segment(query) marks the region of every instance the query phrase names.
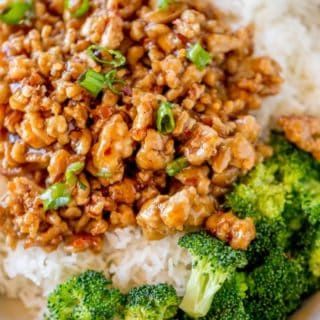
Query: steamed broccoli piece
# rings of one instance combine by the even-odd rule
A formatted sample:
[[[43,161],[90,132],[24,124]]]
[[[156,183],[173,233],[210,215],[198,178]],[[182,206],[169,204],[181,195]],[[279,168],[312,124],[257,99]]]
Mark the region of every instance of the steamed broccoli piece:
[[[277,248],[283,250],[287,247],[288,239],[291,235],[291,233],[283,222],[284,221],[279,221],[276,223],[271,222],[267,219],[261,219],[256,222],[256,237],[246,251],[246,255],[248,260],[248,264],[247,269],[251,269],[260,264],[268,254]]]
[[[124,297],[119,290],[112,288],[111,282],[105,278],[102,273],[94,271],[87,271],[79,275],[73,277],[61,284],[49,295],[48,302],[48,307],[49,313],[48,318],[51,320],[95,320],[120,319],[123,313]]]
[[[280,218],[285,205],[286,191],[282,182],[277,180],[277,172],[279,167],[271,161],[269,161],[260,164],[237,184],[235,186],[234,190],[228,195],[227,200],[229,206],[241,217],[252,217],[256,220],[265,217],[272,219]]]
[[[291,204],[295,204],[290,200],[294,199],[293,192],[300,192],[301,187],[311,178],[319,179],[319,174],[317,169],[318,165],[314,159],[304,151],[298,149],[287,141],[282,135],[277,134],[273,134],[271,141],[274,150],[274,154],[271,158],[260,164],[238,183],[237,183],[232,193],[227,197],[227,201],[230,207],[242,217],[252,216],[255,220],[265,217],[272,219],[281,218],[284,211]]]
[[[286,255],[279,251],[274,251],[271,255],[267,257],[263,265],[255,269],[248,276],[248,297],[245,303],[246,308],[252,319],[267,320],[284,319],[299,307],[303,296],[308,290],[308,273],[298,259],[290,259]]]
[[[188,315],[195,318],[204,317],[208,312],[214,296],[228,278],[233,276],[237,268],[242,268],[248,263],[244,251],[234,250],[223,242],[209,235],[205,232],[196,232],[187,234],[180,239],[178,244],[182,247],[188,250],[192,257],[192,271],[187,286],[185,295],[180,306]]]
[[[243,303],[246,296],[246,292],[248,288],[245,274],[240,273],[236,273],[234,276],[227,280],[225,282],[221,288],[216,294],[213,299],[210,310],[206,317],[199,319],[204,320],[249,320],[249,316],[246,311]]]
[[[274,154],[271,158],[260,164],[247,175],[234,185],[234,189],[227,197],[227,206],[241,217],[252,217],[255,221],[257,232],[257,236],[248,252],[249,265],[254,265],[263,261],[263,257],[277,247],[287,250],[295,233],[299,231],[307,220],[314,224],[320,221],[320,165],[310,155],[291,144],[281,134],[272,134],[271,143],[274,150]]]
[[[129,292],[127,299],[127,303],[125,311],[125,320],[161,320],[170,319],[174,317],[177,313],[180,300],[177,295],[175,289],[171,286],[167,284],[159,284],[157,285],[145,285],[140,287],[134,288]]]
[[[309,222],[314,225],[315,224],[320,223],[320,178],[319,181],[313,179],[305,181],[303,184],[302,183],[299,189],[299,202],[301,203],[301,207],[303,211],[307,217]]]
[[[303,259],[307,267],[311,274],[315,278],[315,282],[319,282],[318,287],[320,283],[320,225],[309,225],[304,226],[306,227],[298,233],[297,237],[297,241],[296,250],[299,251],[300,258]]]
[[[309,265],[310,271],[314,276],[319,278],[320,276],[320,228],[318,231],[314,233],[313,242],[310,249],[309,258]]]

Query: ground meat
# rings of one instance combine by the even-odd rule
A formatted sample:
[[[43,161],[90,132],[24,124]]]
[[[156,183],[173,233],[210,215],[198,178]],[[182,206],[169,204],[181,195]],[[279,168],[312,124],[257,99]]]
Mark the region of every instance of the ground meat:
[[[214,199],[211,195],[205,196],[200,196],[194,187],[186,187],[170,196],[159,196],[152,200],[149,200],[147,206],[143,206],[140,211],[137,218],[138,224],[144,231],[148,238],[152,239],[157,238],[162,234],[166,234],[175,230],[181,231],[189,227],[194,227],[201,226],[204,220],[215,210],[216,204]],[[159,230],[163,231],[159,234]]]
[[[249,115],[252,109],[259,109],[263,97],[279,92],[281,81],[279,65],[269,57],[253,56],[253,30],[250,26],[233,31],[214,9],[209,10],[203,1],[171,2],[167,10],[159,9],[155,1],[97,0],[90,0],[90,9],[80,18],[74,17],[61,0],[35,0],[31,17],[13,27],[0,22],[0,172],[9,179],[9,189],[5,197],[5,206],[0,206],[1,229],[8,237],[13,247],[20,239],[28,246],[40,246],[50,251],[63,242],[70,251],[92,250],[96,252],[102,248],[104,233],[115,228],[138,224],[148,238],[159,239],[169,233],[203,225],[205,219],[216,211],[218,201],[230,188],[233,182],[269,154],[270,150],[258,142],[260,131],[254,116]],[[293,141],[319,157],[317,121],[299,119],[311,127],[295,134]],[[47,210],[39,195],[55,185],[64,188],[69,202]],[[190,58],[189,51],[197,42],[212,56],[211,61],[201,69]],[[89,69],[100,77],[89,82],[89,87],[98,85],[108,75],[98,95],[92,95],[81,81]],[[166,168],[174,159],[182,157],[186,158],[186,167],[174,176],[168,176]],[[165,133],[159,129],[159,106],[162,101],[168,103],[168,115],[164,117],[164,122],[169,121],[171,128]],[[245,221],[233,227],[232,240],[242,239],[237,229],[248,226]],[[93,45],[104,47],[88,55],[88,48]],[[123,65],[115,67],[116,62],[121,54],[126,61]],[[287,120],[285,131],[293,131]],[[67,171],[73,163],[73,171]],[[306,146],[308,137],[312,141]]]
[[[251,218],[247,218],[242,220],[237,217],[231,212],[223,213],[225,212],[217,212],[209,217],[206,222],[206,227],[210,232],[221,240],[228,242],[234,249],[246,250],[250,244],[256,237],[256,233],[255,226]]]
[[[148,170],[159,170],[164,169],[169,162],[173,159],[174,147],[173,140],[167,137],[160,134],[156,130],[149,129],[140,150],[138,151],[136,159],[137,164],[141,169]]]
[[[137,217],[137,221],[138,225],[142,228],[144,234],[148,239],[153,240],[160,239],[169,233],[169,228],[165,224],[161,218],[161,210],[160,208],[161,204],[168,200],[170,198],[167,196],[158,196],[153,199],[146,201],[141,208],[139,213]]]
[[[191,137],[183,147],[185,156],[192,165],[201,165],[208,160],[216,153],[216,149],[220,142],[220,139],[217,134],[216,131],[208,126],[202,124],[198,124],[193,130]]]
[[[303,115],[302,116],[296,115],[289,116],[284,116],[280,118],[278,122],[281,128],[283,129],[287,139],[295,144],[300,148],[306,151],[311,153],[317,160],[320,160],[320,118],[311,116]]]
[[[210,179],[208,178],[209,172],[209,168],[205,166],[199,167],[195,167],[191,166],[184,169],[174,177],[178,180],[183,184],[187,186],[192,186],[196,188],[198,193],[202,195],[207,195],[210,191]]]
[[[93,165],[97,171],[96,174],[101,176],[103,180],[107,180],[107,183],[117,182],[122,179],[124,171],[123,159],[127,158],[131,155],[133,150],[132,141],[127,125],[121,116],[122,115],[114,115],[104,126],[99,136],[99,140],[92,148],[92,153]],[[106,179],[103,178],[105,172],[107,176]]]

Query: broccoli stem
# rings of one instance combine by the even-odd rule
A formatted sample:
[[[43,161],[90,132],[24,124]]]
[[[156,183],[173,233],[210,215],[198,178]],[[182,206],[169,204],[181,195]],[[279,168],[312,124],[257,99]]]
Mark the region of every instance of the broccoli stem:
[[[208,312],[212,303],[213,298],[215,294],[221,287],[224,282],[229,274],[217,269],[213,273],[212,268],[210,263],[206,261],[198,261],[196,265],[192,269],[191,274],[187,286],[185,295],[180,305],[180,308],[193,318],[197,318],[205,316]]]

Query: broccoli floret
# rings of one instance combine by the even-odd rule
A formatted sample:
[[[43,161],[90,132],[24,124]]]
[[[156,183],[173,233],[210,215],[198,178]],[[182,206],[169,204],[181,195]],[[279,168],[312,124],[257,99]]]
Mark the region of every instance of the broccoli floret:
[[[245,177],[236,184],[234,190],[227,198],[228,205],[242,217],[252,216],[255,220],[265,217],[273,219],[282,217],[283,212],[290,203],[290,199],[294,198],[292,193],[296,190],[300,190],[301,186],[305,184],[306,179],[314,178],[318,180],[319,174],[317,169],[318,165],[314,159],[304,151],[298,149],[287,141],[282,135],[276,134],[272,135],[271,143],[274,149],[274,154],[271,158],[260,164]]]
[[[125,311],[125,320],[161,320],[170,319],[174,317],[177,313],[180,300],[177,295],[175,289],[171,286],[167,284],[159,284],[157,285],[146,285],[139,287],[131,289],[128,295],[127,299],[127,303]]]
[[[277,248],[284,250],[287,246],[288,242],[288,239],[291,235],[291,233],[286,226],[283,221],[279,221],[275,223],[270,222],[269,219],[261,219],[256,222],[256,237],[246,251],[246,255],[248,260],[248,264],[247,269],[250,270],[260,264],[268,254]]]
[[[314,179],[309,180],[305,181],[300,185],[299,190],[299,202],[301,203],[301,207],[303,211],[307,217],[309,222],[314,225],[315,224],[320,223],[320,180],[318,181]]]
[[[309,264],[310,270],[315,277],[320,277],[320,228],[314,235],[313,243],[311,247],[309,258]]]
[[[314,224],[320,221],[320,175],[319,164],[310,155],[291,144],[281,134],[272,134],[271,143],[274,149],[274,154],[271,158],[260,164],[247,175],[234,185],[234,189],[227,197],[227,206],[241,217],[252,217],[255,221],[257,232],[257,237],[248,251],[248,259],[251,266],[263,261],[262,258],[272,251],[274,247],[280,247],[286,251],[291,244],[292,237],[303,227],[306,219]]]
[[[54,320],[96,320],[119,319],[122,317],[125,299],[119,290],[113,288],[110,281],[106,279],[102,273],[94,271],[87,271],[79,275],[71,278],[57,287],[49,296],[48,301],[49,319]]]
[[[209,235],[205,232],[188,233],[179,240],[179,245],[188,250],[192,257],[192,271],[187,286],[185,295],[180,306],[189,316],[196,318],[206,316],[210,308],[214,295],[221,287],[226,280],[233,275],[237,268],[242,268],[248,263],[244,251],[234,250],[223,242]]]
[[[286,319],[286,316],[296,310],[300,305],[302,296],[308,291],[308,274],[298,259],[291,259],[281,252],[276,250],[271,255],[267,257],[264,264],[253,271],[248,275],[248,297],[245,302],[246,308],[253,319],[265,320]]]
[[[237,184],[235,186],[234,190],[227,197],[228,204],[241,218],[250,216],[257,220],[261,218],[266,217],[274,219],[280,217],[285,205],[285,200],[286,192],[283,184],[276,179],[276,173],[279,167],[271,161],[268,161],[260,164]]]
[[[297,248],[301,257],[303,257],[306,264],[309,270],[314,277],[318,278],[318,281],[320,281],[320,225],[311,225],[309,224],[298,234],[298,238],[297,243],[298,243]]]
[[[246,311],[243,303],[246,296],[247,286],[246,278],[245,274],[241,273],[236,273],[234,276],[227,280],[225,282],[221,288],[216,294],[213,299],[212,305],[206,317],[199,319],[208,320],[249,320],[249,316]]]
[[[271,144],[274,150],[274,154],[271,160],[279,165],[280,169],[280,178],[286,186],[290,188],[300,182],[306,179],[306,178],[310,179],[312,177],[319,177],[318,171],[319,165],[312,156],[308,153],[298,148],[293,144],[288,141],[282,134],[276,133],[271,134]]]

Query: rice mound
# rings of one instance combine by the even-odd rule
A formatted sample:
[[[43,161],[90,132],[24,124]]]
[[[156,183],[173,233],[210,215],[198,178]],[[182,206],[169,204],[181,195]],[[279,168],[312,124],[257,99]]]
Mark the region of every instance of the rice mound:
[[[131,287],[144,283],[168,282],[175,286],[179,294],[183,294],[190,267],[190,256],[176,244],[181,235],[177,234],[158,241],[148,241],[144,239],[139,229],[131,227],[106,234],[106,241],[102,254],[96,255],[91,253],[67,254],[61,249],[51,253],[47,253],[38,248],[33,248],[26,250],[20,244],[14,252],[7,248],[2,239],[0,247],[0,294],[21,299],[36,315],[42,309],[44,302],[43,296],[47,295],[57,284],[71,275],[87,269],[103,270],[107,276],[111,278],[116,286],[125,292]],[[232,20],[235,25],[255,24],[255,39],[256,53],[260,55],[268,55],[276,59],[282,67],[285,82],[279,95],[266,100],[262,109],[257,112],[257,117],[265,132],[272,124],[274,119],[280,115],[288,113],[306,113],[320,115],[320,43],[318,39],[320,35],[320,13],[318,9],[320,0],[311,0],[302,2],[297,0],[280,0],[276,1],[264,0],[215,0],[215,5],[225,11],[237,16],[237,20]]]

